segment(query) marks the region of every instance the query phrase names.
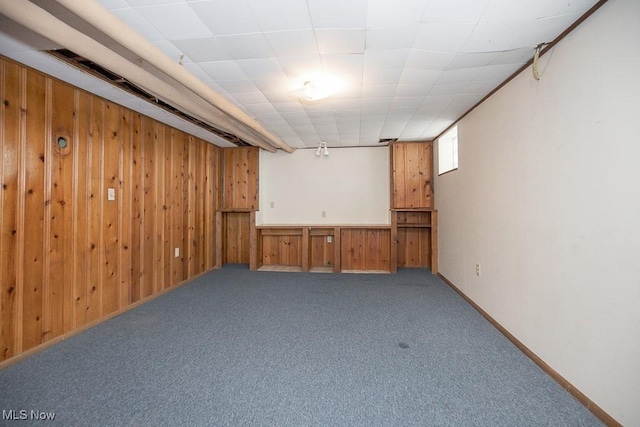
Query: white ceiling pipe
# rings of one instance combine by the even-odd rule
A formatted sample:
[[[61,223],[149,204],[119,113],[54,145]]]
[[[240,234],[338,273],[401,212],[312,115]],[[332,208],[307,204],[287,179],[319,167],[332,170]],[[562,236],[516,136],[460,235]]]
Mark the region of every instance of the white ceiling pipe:
[[[126,24],[95,0],[55,0],[59,3],[134,53],[214,106],[238,121],[244,124],[262,136],[270,143],[290,153],[295,150],[282,140],[265,129],[256,121],[220,95],[178,63],[172,60],[155,45]]]
[[[33,31],[57,43],[94,62],[108,64],[109,69],[151,93],[155,96],[179,107],[206,123],[242,138],[248,142],[271,152],[275,152],[276,148],[255,135],[251,134],[233,123],[221,113],[190,93],[184,93],[127,60],[96,41],[74,29],[39,7],[26,0],[0,0],[0,13]]]

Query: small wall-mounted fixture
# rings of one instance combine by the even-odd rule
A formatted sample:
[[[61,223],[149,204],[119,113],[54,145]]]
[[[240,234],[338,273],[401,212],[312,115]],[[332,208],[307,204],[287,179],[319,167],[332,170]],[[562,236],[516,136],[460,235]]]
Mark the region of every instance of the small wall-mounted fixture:
[[[320,156],[323,152],[324,156],[329,156],[329,152],[328,150],[327,143],[325,142],[320,142],[318,147],[315,152],[315,156],[320,157]]]
[[[57,143],[59,147],[59,148],[63,149],[67,147],[68,146],[68,142],[66,138],[62,136],[61,136],[57,138]]]

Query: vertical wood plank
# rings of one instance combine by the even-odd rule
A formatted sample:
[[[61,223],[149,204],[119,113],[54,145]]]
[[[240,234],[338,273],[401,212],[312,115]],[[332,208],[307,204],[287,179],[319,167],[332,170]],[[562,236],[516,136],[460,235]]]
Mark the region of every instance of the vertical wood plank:
[[[224,262],[223,243],[224,237],[226,234],[224,229],[223,214],[221,211],[216,211],[215,216],[215,230],[216,228],[215,237],[215,268],[221,268]]]
[[[165,196],[165,125],[157,122],[154,122],[154,146],[155,150],[154,155],[155,159],[154,182],[155,197],[156,201],[154,211],[156,222],[154,249],[155,261],[153,278],[154,284],[153,288],[155,293],[164,290],[168,285],[165,281],[165,259],[167,259],[168,245],[165,241],[166,213],[167,206]]]
[[[173,278],[175,261],[174,240],[175,223],[174,222],[174,161],[173,157],[174,149],[174,130],[168,127],[165,131],[165,153],[164,166],[166,175],[164,200],[165,206],[165,251],[166,255],[164,271],[165,279],[165,287],[170,287],[174,285]]]
[[[399,260],[399,253],[398,255],[399,246],[398,241],[399,241],[398,218],[398,211],[391,211],[391,219],[390,252],[390,270],[392,273],[396,273],[398,268]]]
[[[15,355],[19,352],[17,345],[17,325],[20,319],[17,302],[17,296],[19,292],[17,278],[18,242],[18,194],[19,140],[21,136],[21,115],[20,108],[22,101],[21,94],[25,84],[20,68],[14,64],[0,59],[0,198],[0,361],[8,359]]]
[[[146,298],[154,293],[155,249],[156,219],[154,214],[156,206],[155,193],[155,166],[154,121],[146,117],[142,117],[143,141],[143,160],[144,167],[143,184],[144,188],[143,197],[143,242],[144,244],[142,276],[142,298]]]
[[[183,196],[183,166],[184,144],[184,133],[174,129],[172,131],[172,186],[173,190],[172,201],[172,219],[173,231],[172,244],[174,248],[178,248],[180,253],[178,257],[172,258],[172,286],[182,281],[183,273],[183,261],[184,256],[183,237],[183,208],[182,204]]]
[[[101,302],[100,298],[101,286],[100,265],[102,241],[101,242],[102,219],[101,197],[102,191],[102,166],[101,162],[102,146],[102,101],[91,97],[88,104],[88,126],[89,130],[87,146],[88,163],[87,172],[89,197],[88,210],[88,252],[87,269],[89,276],[86,285],[86,322],[96,321],[101,316]]]
[[[120,248],[119,269],[119,294],[120,296],[119,307],[125,307],[130,304],[131,298],[131,267],[132,263],[131,250],[131,232],[134,219],[132,213],[132,201],[133,197],[132,190],[132,176],[133,172],[132,161],[132,112],[126,109],[121,109],[121,132],[119,156],[119,173],[118,182],[119,186],[118,191],[121,209],[118,216],[118,224]]]
[[[189,200],[190,194],[189,169],[190,155],[189,150],[191,139],[189,135],[184,134],[182,173],[182,184],[183,188],[182,195],[182,230],[183,230],[181,246],[182,276],[181,281],[186,280],[189,276],[189,260],[188,256],[189,252],[189,213],[190,209]]]
[[[73,157],[73,240],[72,244],[73,248],[72,319],[72,327],[77,328],[84,325],[86,321],[88,271],[87,267],[88,263],[89,227],[90,222],[89,213],[89,177],[87,173],[89,166],[87,149],[90,130],[89,126],[90,120],[88,112],[90,111],[89,96],[84,92],[76,90],[74,101],[75,123],[74,122]]]
[[[103,211],[102,218],[102,245],[101,249],[102,279],[102,316],[118,310],[120,300],[118,275],[120,257],[119,232],[118,227],[121,195],[117,191],[115,200],[108,200],[107,195],[108,188],[119,190],[119,168],[121,139],[120,132],[121,118],[119,105],[106,101],[103,106],[103,139],[102,152],[103,174],[102,186],[98,195],[102,200]]]
[[[22,350],[27,350],[41,343],[43,330],[42,321],[43,312],[44,248],[44,196],[45,124],[46,120],[45,105],[45,78],[40,74],[27,69],[26,76],[26,101],[24,106],[26,115],[26,135],[20,141],[24,155],[23,162],[20,166],[23,182],[24,212],[29,212],[28,225],[24,217],[20,218],[21,224],[18,231],[23,230],[24,240],[24,265],[18,266],[24,273],[23,302],[23,323]]]
[[[131,162],[130,169],[131,173],[130,177],[131,183],[131,243],[130,247],[131,257],[131,271],[130,302],[134,303],[141,299],[142,295],[142,286],[144,247],[143,233],[144,227],[144,186],[143,182],[144,168],[142,118],[139,113],[132,113],[131,138]]]
[[[215,202],[215,177],[218,171],[216,167],[216,158],[215,153],[217,147],[212,144],[206,144],[205,187],[204,210],[204,220],[205,224],[204,229],[204,256],[205,260],[204,267],[207,271],[215,267],[216,261],[215,262],[216,240],[215,213],[216,209]]]
[[[53,80],[51,95],[52,110],[51,137],[52,141],[49,145],[48,155],[50,166],[50,178],[51,188],[49,213],[50,217],[49,280],[49,309],[51,313],[49,332],[45,337],[49,339],[60,335],[71,330],[73,322],[72,288],[73,284],[72,255],[73,227],[73,158],[76,154],[72,150],[75,138],[74,129],[74,114],[75,97],[73,87]],[[58,138],[65,138],[67,146],[61,147],[58,143]]]
[[[187,219],[188,231],[186,245],[186,249],[188,276],[196,275],[197,255],[196,224],[197,190],[196,177],[198,160],[197,155],[198,153],[195,138],[190,135],[188,146],[189,160],[187,165],[188,169],[187,212]]]

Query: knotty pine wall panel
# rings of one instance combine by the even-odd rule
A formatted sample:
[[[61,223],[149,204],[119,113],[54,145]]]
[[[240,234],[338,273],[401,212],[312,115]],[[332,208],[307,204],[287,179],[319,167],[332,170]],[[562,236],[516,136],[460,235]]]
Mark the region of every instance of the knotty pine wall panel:
[[[432,174],[432,142],[395,142],[391,144],[391,169],[392,173],[391,186],[391,208],[429,208],[433,206]]]
[[[7,360],[48,341],[100,320],[139,301],[213,267],[215,260],[215,211],[220,208],[220,149],[206,142],[8,60],[0,58],[0,336],[0,361]],[[107,188],[115,189],[115,200],[107,200]],[[58,145],[58,137],[66,138],[67,147]],[[175,247],[179,249],[179,257],[174,256]]]
[[[223,189],[222,194],[222,210],[240,209],[245,210],[258,210],[258,181],[259,149],[255,147],[241,147],[239,148],[228,148],[222,150]]]
[[[222,264],[233,263],[248,264],[250,261],[250,220],[251,216],[249,212],[227,212],[222,216],[223,240],[226,243],[223,248]]]
[[[343,271],[390,271],[391,266],[390,262],[391,254],[391,233],[390,229],[382,228],[378,229],[358,228],[343,228],[341,231],[341,267]]]
[[[397,234],[398,238],[397,250],[398,252],[398,267],[423,267],[431,268],[431,229],[427,228],[398,228]]]

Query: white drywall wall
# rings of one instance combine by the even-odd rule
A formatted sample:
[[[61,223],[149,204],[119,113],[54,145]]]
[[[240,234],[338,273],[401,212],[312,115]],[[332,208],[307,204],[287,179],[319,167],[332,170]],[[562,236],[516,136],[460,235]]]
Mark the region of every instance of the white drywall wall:
[[[330,155],[317,157],[314,149],[299,149],[291,154],[281,152],[271,153],[261,150],[260,161],[260,209],[256,218],[258,224],[388,224],[390,220],[389,211],[389,147],[359,147],[357,148],[329,148]]]
[[[617,0],[608,2],[540,60],[541,81],[535,81],[528,68],[459,123],[459,170],[436,178],[435,198],[439,216],[440,272],[522,342],[615,419],[627,426],[640,426],[640,131],[640,2],[636,0]],[[476,276],[475,263],[481,263],[481,277]]]

